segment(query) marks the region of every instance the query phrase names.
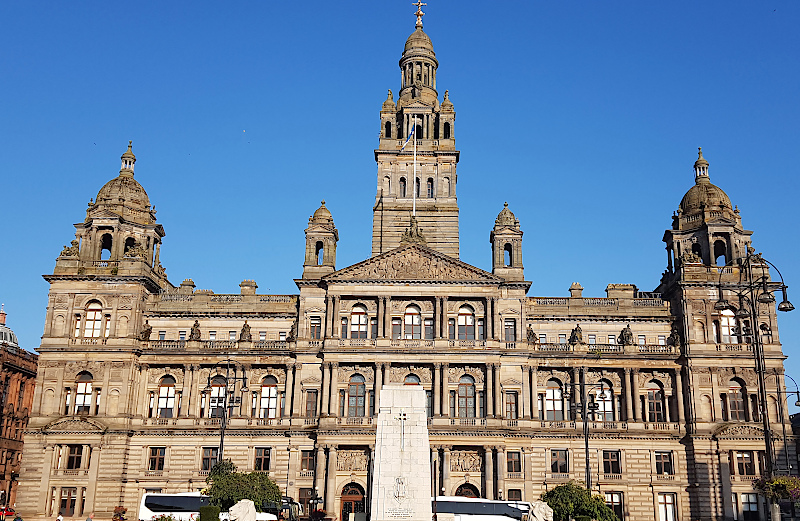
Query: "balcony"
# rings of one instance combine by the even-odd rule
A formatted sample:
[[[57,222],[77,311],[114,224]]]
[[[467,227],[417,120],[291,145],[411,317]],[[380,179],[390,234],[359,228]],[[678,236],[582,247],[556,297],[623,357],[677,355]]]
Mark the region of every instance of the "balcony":
[[[521,472],[508,472],[506,476],[506,479],[511,480],[522,480],[523,478],[523,473]]]
[[[602,480],[605,481],[621,481],[622,479],[622,474],[620,473],[604,473],[602,476]]]
[[[674,481],[675,479],[675,475],[673,474],[669,474],[665,473],[663,474],[658,474],[654,475],[656,481]]]
[[[372,426],[375,418],[369,417],[336,417],[336,425],[361,426]]]
[[[450,418],[450,425],[469,426],[486,426],[486,418]]]
[[[555,481],[569,481],[571,478],[569,473],[552,473],[548,474],[548,479]]]
[[[730,475],[730,479],[732,483],[738,482],[747,483],[751,483],[761,478],[761,475]]]

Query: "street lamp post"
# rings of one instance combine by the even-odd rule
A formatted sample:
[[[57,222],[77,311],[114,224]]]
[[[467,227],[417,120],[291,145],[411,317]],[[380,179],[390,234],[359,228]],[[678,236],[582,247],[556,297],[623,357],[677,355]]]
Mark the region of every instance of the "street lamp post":
[[[224,365],[225,383],[222,395],[222,406],[217,408],[220,412],[220,441],[218,450],[217,461],[222,463],[223,459],[225,433],[227,426],[228,417],[233,411],[234,407],[241,407],[242,401],[241,396],[235,397],[229,401],[229,395],[235,391],[236,383],[242,381],[241,393],[248,393],[247,382],[247,377],[244,368],[241,368],[241,377],[235,363],[229,357],[214,366],[209,374],[205,392],[210,394],[213,388],[218,386],[212,386],[212,373],[217,372],[213,377],[219,376]],[[209,409],[211,408],[211,404],[209,400]]]
[[[738,336],[750,337],[752,341],[763,430],[765,441],[765,458],[764,479],[772,478],[774,467],[774,446],[769,418],[768,403],[768,396],[766,388],[766,361],[761,334],[762,329],[759,323],[759,305],[770,305],[775,303],[774,291],[781,290],[783,299],[777,306],[778,311],[787,312],[795,308],[787,299],[787,287],[781,274],[776,266],[748,246],[748,254],[744,257],[733,259],[720,269],[718,282],[719,298],[714,307],[719,311],[735,309],[735,319],[740,320],[749,320],[749,326],[737,326]],[[722,280],[727,268],[734,265],[739,265],[739,282],[727,282],[724,287]],[[779,505],[767,498],[773,520],[780,519]],[[738,306],[732,305],[725,297],[725,290],[735,295],[738,300]],[[770,281],[769,270],[770,266],[779,274],[780,282]],[[778,383],[778,390],[782,386]],[[769,332],[768,326],[765,332]]]
[[[592,484],[591,466],[589,448],[589,414],[594,415],[600,405],[594,401],[589,404],[587,388],[599,388],[603,396],[605,391],[604,383],[594,384],[586,384],[585,377],[586,367],[580,367],[581,402],[574,403],[571,407],[572,415],[577,416],[578,409],[580,409],[580,413],[583,420],[583,429],[585,456],[585,480],[587,489],[591,494]],[[570,396],[567,396],[568,401]]]

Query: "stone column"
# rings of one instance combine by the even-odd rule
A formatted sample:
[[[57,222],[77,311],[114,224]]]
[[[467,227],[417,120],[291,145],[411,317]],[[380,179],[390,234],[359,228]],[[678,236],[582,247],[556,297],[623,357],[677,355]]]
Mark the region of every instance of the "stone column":
[[[331,368],[330,362],[323,362],[323,375],[321,391],[320,417],[327,417],[328,415],[330,396]]]
[[[530,413],[531,408],[530,407],[531,398],[530,387],[530,367],[526,365],[522,365],[522,419],[528,420],[531,418]]]
[[[498,298],[494,297],[492,300],[492,320],[493,334],[492,338],[495,340],[499,340],[500,338],[499,314],[497,309],[498,305]]]
[[[97,490],[97,483],[100,455],[101,457],[101,446],[97,444],[92,452],[94,453],[89,464],[86,497],[85,512],[92,512],[94,509],[95,497]]]
[[[631,374],[632,372],[630,368],[624,368],[624,385],[626,396],[626,421],[633,421],[634,417],[633,412],[633,398],[632,385]]]
[[[719,407],[720,394],[718,386],[718,381],[716,371],[714,368],[709,368],[712,387],[711,411],[712,417],[708,421],[717,421],[722,420],[722,411]],[[750,399],[750,406],[745,410],[752,410],[752,399]]]
[[[326,319],[325,330],[322,336],[324,338],[332,336],[333,318],[333,296],[325,296],[326,308]]]
[[[442,322],[442,330],[441,337],[444,339],[449,337],[448,307],[448,297],[441,297],[441,304],[442,312],[441,310]]]
[[[504,417],[503,404],[503,392],[502,387],[500,381],[500,363],[498,363],[493,365],[494,373],[494,388],[495,402],[494,413],[495,417]]]
[[[485,464],[484,466],[485,470],[484,474],[485,488],[485,497],[491,500],[495,499],[493,467],[493,452],[491,446],[484,447],[485,453]]]
[[[339,318],[340,297],[336,296],[331,296],[332,319],[332,323],[331,336],[334,338],[340,338],[340,334],[339,329],[340,325]]]
[[[189,405],[189,398],[192,392],[191,366],[187,363],[183,368],[183,382],[181,394],[181,399],[178,414],[179,417],[185,417],[187,409]]]
[[[439,417],[441,416],[441,369],[442,363],[434,363],[433,366],[432,390],[433,396],[433,415]]]
[[[375,300],[377,301],[376,312],[376,316],[378,323],[378,338],[385,338],[384,329],[384,319],[385,297],[379,297]]]
[[[329,414],[333,417],[338,417],[339,400],[338,379],[338,362],[331,362],[331,384],[329,404]]]
[[[280,412],[282,417],[291,417],[292,401],[292,394],[294,375],[293,373],[294,365],[290,363],[285,366],[285,372],[286,376],[285,380],[284,397],[284,410]]]
[[[325,488],[325,448],[326,446],[322,444],[318,444],[316,454],[316,464],[314,484],[316,493],[318,495],[322,494],[324,498]],[[317,508],[322,508],[320,504]]]
[[[449,363],[443,363],[441,367],[441,372],[442,376],[441,380],[442,384],[442,394],[441,415],[445,417],[449,417],[449,402],[450,398],[449,393]]]
[[[440,475],[441,477],[441,467],[442,461],[439,455],[439,445],[430,445],[430,456],[432,472],[431,479],[431,495],[434,496],[439,495],[438,489],[441,485]]]
[[[677,421],[684,424],[685,418],[683,392],[682,371],[679,367],[675,372],[675,391],[677,406],[677,412],[678,416]]]
[[[494,400],[493,395],[494,393],[493,384],[494,364],[488,363],[485,366],[485,406],[486,410],[485,413],[487,418],[494,416]]]
[[[639,392],[638,369],[633,368],[631,372],[632,383],[633,397],[633,401],[634,417],[635,421],[643,421],[643,411],[641,411]]]
[[[391,338],[392,334],[391,327],[391,297],[385,297],[384,300],[384,338]]]
[[[507,496],[507,491],[505,487],[506,461],[505,450],[506,450],[504,446],[500,446],[496,449],[498,450],[497,457],[497,485],[498,491],[503,490],[503,497],[501,498],[498,493],[498,499],[505,499]]]
[[[336,517],[334,512],[336,491],[337,458],[337,448],[335,445],[331,445],[329,449],[328,464],[328,473],[326,486],[325,503],[325,510],[334,517]]]
[[[531,411],[531,415],[534,420],[539,418],[538,399],[538,374],[537,365],[535,365],[530,367],[531,373],[531,396],[532,402]]]
[[[149,366],[146,364],[142,364],[139,375],[140,380],[139,383],[139,392],[137,397],[136,414],[142,418],[146,418],[149,397],[147,393],[147,385],[149,377]],[[74,411],[74,396],[73,396],[71,405]]]
[[[443,454],[442,481],[439,493],[441,493],[441,488],[444,488],[445,493],[442,495],[449,495],[451,485],[450,481],[451,459],[451,446],[445,445],[443,448]]]
[[[302,363],[295,363],[294,366],[294,390],[292,394],[292,417],[299,417],[305,414],[301,409],[302,407],[302,387],[300,384],[300,379],[302,371]]]
[[[379,406],[380,391],[383,385],[383,372],[384,364],[379,362],[375,364],[375,388],[374,392],[375,396],[375,415],[377,415]]]

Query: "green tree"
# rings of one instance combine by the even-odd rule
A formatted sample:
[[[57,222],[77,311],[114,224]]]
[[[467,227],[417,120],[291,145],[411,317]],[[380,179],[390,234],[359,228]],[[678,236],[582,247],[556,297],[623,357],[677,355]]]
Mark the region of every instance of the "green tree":
[[[588,490],[574,481],[557,486],[542,495],[542,500],[548,504],[553,510],[554,516],[554,521],[569,521],[570,517],[576,518],[583,517],[599,521],[619,521],[616,515],[605,503],[604,499],[599,495],[591,495]]]
[[[280,504],[281,500],[281,493],[278,487],[266,473],[255,472],[247,473],[238,473],[235,465],[229,460],[224,460],[213,467],[205,481],[210,485],[206,492],[211,498],[210,503],[226,511],[240,500],[248,499],[253,501],[258,512],[263,511],[265,501]]]

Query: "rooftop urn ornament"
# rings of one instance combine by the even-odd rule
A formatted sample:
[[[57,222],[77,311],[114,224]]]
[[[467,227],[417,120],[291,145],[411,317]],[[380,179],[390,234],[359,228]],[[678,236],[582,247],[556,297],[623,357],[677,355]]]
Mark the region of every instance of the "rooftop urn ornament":
[[[422,18],[425,13],[421,9],[422,6],[426,6],[427,4],[422,2],[419,0],[415,3],[412,3],[412,5],[416,6],[417,10],[415,14],[417,18],[416,25],[417,28],[423,28]]]

